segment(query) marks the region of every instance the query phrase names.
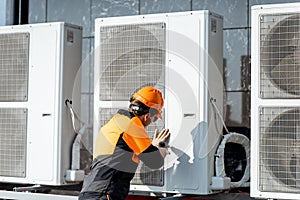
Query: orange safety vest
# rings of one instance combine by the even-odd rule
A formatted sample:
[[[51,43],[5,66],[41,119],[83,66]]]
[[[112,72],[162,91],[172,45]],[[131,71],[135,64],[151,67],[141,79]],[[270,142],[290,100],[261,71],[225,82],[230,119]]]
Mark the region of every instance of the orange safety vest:
[[[138,162],[137,156],[145,150],[151,145],[151,141],[142,123],[138,117],[129,118],[128,116],[117,113],[110,121],[101,128],[96,138],[95,147],[93,157],[96,158],[102,155],[108,155],[113,154],[117,143],[121,134],[123,133],[122,138],[133,152],[133,158],[132,156],[133,161]]]

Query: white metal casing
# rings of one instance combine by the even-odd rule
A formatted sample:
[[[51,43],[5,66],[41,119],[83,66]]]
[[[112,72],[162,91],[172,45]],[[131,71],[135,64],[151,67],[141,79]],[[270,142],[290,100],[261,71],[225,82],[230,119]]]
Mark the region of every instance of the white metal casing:
[[[290,3],[288,4],[280,4],[258,5],[252,6],[251,11],[251,73],[251,188],[251,196],[256,198],[277,199],[299,199],[299,185],[295,182],[298,185],[289,185],[288,182],[291,177],[287,176],[293,174],[288,171],[294,171],[295,180],[297,179],[297,168],[292,163],[291,155],[298,139],[297,133],[294,139],[282,138],[290,133],[284,131],[284,125],[289,122],[289,126],[298,123],[299,111],[299,95],[292,94],[277,86],[274,81],[268,80],[270,77],[266,76],[263,68],[264,62],[270,63],[277,59],[279,63],[278,66],[269,66],[270,68],[281,67],[281,74],[286,73],[289,66],[285,65],[284,61],[288,56],[282,57],[276,57],[278,55],[288,53],[292,56],[294,50],[298,48],[297,44],[282,45],[281,42],[288,41],[297,40],[297,37],[290,35],[286,39],[283,34],[288,34],[286,30],[298,30],[299,26],[294,24],[291,19],[289,24],[286,20],[294,15],[299,15],[300,3]],[[294,78],[293,74],[297,74],[298,64],[296,64],[295,71],[286,78],[282,75],[276,78],[281,81],[289,91],[291,86],[299,87],[299,81],[292,84],[285,84],[290,80]],[[275,97],[263,97],[264,90],[271,90],[270,95]],[[282,162],[291,165],[295,169],[289,169],[285,166],[281,166]],[[292,117],[285,121],[282,120],[285,114],[290,114]],[[275,55],[275,59],[271,57],[266,59],[265,55]],[[274,42],[269,44],[269,49],[266,50],[267,42]],[[294,152],[295,160],[300,158]],[[275,40],[274,39],[276,32],[279,38]],[[288,128],[297,130],[296,126]],[[275,145],[281,141],[283,145]],[[298,16],[294,21],[299,21]],[[296,59],[291,63],[295,64]],[[289,34],[293,34],[292,31]],[[289,48],[288,50],[283,48]]]
[[[162,49],[165,56],[162,63],[162,75],[158,79],[152,80],[155,86],[161,87],[164,92],[165,103],[164,112],[164,125],[171,130],[170,149],[171,155],[167,156],[164,168],[162,184],[158,186],[147,184],[131,184],[131,192],[145,192],[197,194],[205,194],[214,193],[211,189],[212,176],[214,175],[214,155],[222,134],[222,125],[220,119],[212,102],[218,107],[219,115],[223,114],[223,82],[222,78],[223,46],[223,21],[221,16],[205,11],[186,12],[132,16],[95,19],[95,52],[94,83],[95,87],[94,96],[94,139],[101,126],[100,119],[106,114],[98,111],[107,108],[128,108],[129,98],[136,88],[132,87],[125,95],[123,101],[100,100],[100,90],[108,85],[100,83],[102,78],[108,76],[115,81],[121,83],[116,85],[121,87],[139,82],[141,77],[151,79],[154,73],[150,74],[151,69],[158,65],[152,60],[147,63],[142,63],[132,70],[131,68],[123,74],[123,65],[114,66],[119,70],[110,71],[112,75],[104,74],[115,60],[110,60],[108,67],[101,71],[101,56],[105,60],[114,53],[114,47],[117,52],[137,42],[142,43],[137,49],[152,46],[145,42],[149,39],[158,40],[165,37],[158,48]],[[131,40],[130,36],[137,37],[130,42],[122,38],[115,39],[117,45],[109,44],[113,41],[112,37],[118,34],[122,34],[121,30],[132,26],[137,26],[141,33],[150,32],[150,36],[143,38],[139,42],[139,35],[134,32],[125,35]],[[160,23],[164,33],[158,35],[159,30],[152,30],[142,26],[146,24],[150,26],[156,23]],[[127,59],[132,57],[132,53],[129,48]],[[121,54],[114,59],[127,57]],[[124,90],[118,90],[120,95],[124,95]],[[141,81],[139,87],[148,83]],[[114,27],[123,27],[115,31]],[[101,33],[108,40],[101,38]],[[105,120],[109,119],[113,113],[111,113]],[[142,75],[144,69],[148,72]],[[140,57],[139,53],[133,56]],[[120,76],[116,81],[115,76]],[[108,87],[103,93],[110,89]],[[105,45],[110,45],[108,49]],[[127,62],[122,64],[127,66]]]
[[[0,36],[10,38],[25,34],[24,39],[26,44],[22,44],[17,48],[22,48],[22,45],[28,45],[22,50],[28,52],[23,55],[15,54],[13,45],[18,45],[16,41],[22,41],[15,39],[11,39],[10,47],[14,50],[8,51],[5,46],[2,48],[1,63],[2,70],[6,67],[5,59],[11,59],[10,61],[16,65],[22,61],[22,59],[27,60],[21,70],[28,71],[21,85],[27,85],[27,91],[24,92],[24,99],[14,100],[1,100],[0,104],[1,114],[12,108],[17,109],[23,109],[24,116],[22,125],[24,129],[23,135],[19,134],[20,131],[12,129],[12,133],[16,134],[15,138],[5,135],[6,128],[11,126],[4,123],[16,123],[13,119],[6,121],[5,115],[1,115],[1,142],[1,151],[0,158],[2,163],[1,168],[5,167],[3,163],[10,163],[12,171],[15,166],[21,166],[16,176],[12,172],[1,171],[0,182],[23,183],[51,185],[59,185],[66,184],[65,177],[66,170],[70,168],[71,162],[71,145],[75,136],[72,126],[70,114],[65,102],[66,99],[73,100],[73,108],[79,113],[80,97],[76,87],[73,91],[77,74],[81,64],[82,34],[82,29],[83,28],[62,22],[9,26],[0,27]],[[1,73],[3,77],[10,75],[11,71],[2,71]],[[19,147],[22,143],[23,147],[13,152],[13,148]],[[10,152],[11,156],[5,156],[5,151]],[[11,115],[17,118],[19,114]],[[8,145],[2,145],[6,142],[10,143]],[[12,142],[9,140],[16,140],[16,143]],[[5,93],[5,89],[0,91]],[[11,77],[19,76],[17,74]],[[12,65],[12,68],[17,68]]]

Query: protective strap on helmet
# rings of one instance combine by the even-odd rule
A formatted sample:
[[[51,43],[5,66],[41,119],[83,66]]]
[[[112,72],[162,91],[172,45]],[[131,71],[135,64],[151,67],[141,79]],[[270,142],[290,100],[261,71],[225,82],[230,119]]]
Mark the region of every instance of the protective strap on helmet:
[[[130,103],[129,108],[130,108],[135,111],[140,115],[146,114],[149,113],[150,108],[144,105],[138,106],[131,104]]]

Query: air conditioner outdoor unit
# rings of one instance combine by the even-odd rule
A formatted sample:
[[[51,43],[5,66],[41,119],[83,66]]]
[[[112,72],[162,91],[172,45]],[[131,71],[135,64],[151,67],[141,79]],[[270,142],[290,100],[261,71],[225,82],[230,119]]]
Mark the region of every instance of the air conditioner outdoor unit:
[[[108,121],[116,112],[120,108],[128,108],[129,98],[134,91],[145,85],[152,85],[163,91],[165,99],[164,119],[147,128],[151,136],[156,128],[160,129],[166,127],[171,130],[170,149],[171,155],[167,156],[164,167],[159,170],[151,171],[141,163],[131,185],[131,192],[146,192],[194,194],[207,194],[215,192],[212,180],[214,173],[214,157],[222,135],[222,124],[220,118],[223,112],[223,82],[222,78],[223,44],[223,21],[221,16],[203,10],[199,11],[106,18],[95,19],[95,29],[94,106],[94,137],[98,132],[100,127]]]
[[[76,76],[81,63],[81,40],[82,28],[60,22],[53,23],[33,24],[26,25],[6,26],[0,27],[0,182],[53,185],[61,185],[66,183],[65,177],[67,169],[70,169],[70,165],[71,145],[75,136],[72,126],[70,114],[65,104],[65,99],[73,100],[73,105],[74,109],[78,110],[80,104],[79,97],[73,91]]]
[[[252,40],[251,100],[251,196],[260,198],[291,199],[299,199],[300,185],[300,114],[300,53],[300,3],[292,3],[290,4],[259,5],[252,7]]]

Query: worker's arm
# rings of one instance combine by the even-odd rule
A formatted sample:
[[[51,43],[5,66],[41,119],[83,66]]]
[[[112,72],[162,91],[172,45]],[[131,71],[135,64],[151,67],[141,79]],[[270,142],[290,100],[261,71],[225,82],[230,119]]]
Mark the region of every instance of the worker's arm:
[[[161,167],[164,163],[164,158],[168,153],[167,147],[166,144],[170,136],[170,133],[168,129],[163,129],[160,133],[156,130],[153,138],[152,143],[148,148],[139,155],[139,158],[149,167],[153,169],[156,169]]]
[[[139,155],[138,156],[141,161],[150,168],[153,169],[157,169],[163,166],[164,162],[164,159],[160,152],[158,148],[151,144],[148,148]]]

